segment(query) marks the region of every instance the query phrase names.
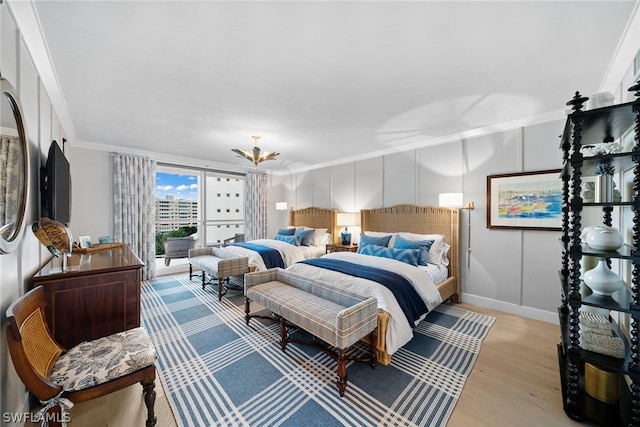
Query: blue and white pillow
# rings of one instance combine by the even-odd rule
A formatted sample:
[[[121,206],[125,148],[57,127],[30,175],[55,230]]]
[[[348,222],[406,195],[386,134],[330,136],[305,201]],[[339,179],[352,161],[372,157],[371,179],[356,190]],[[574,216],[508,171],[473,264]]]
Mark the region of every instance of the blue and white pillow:
[[[288,236],[290,235],[285,235],[277,234],[274,239],[275,240],[282,241],[290,244],[296,246],[300,246],[301,241],[301,237],[299,236],[294,235]]]
[[[395,239],[394,244],[394,248],[401,249],[420,249],[420,255],[418,264],[424,266],[428,265],[429,251],[433,244],[435,240],[409,240],[402,237],[399,234]]]
[[[306,230],[302,229],[304,230],[297,230],[294,235],[297,237],[300,237],[301,243],[299,243],[303,246],[313,246],[314,232],[316,232],[312,229]]]
[[[282,228],[278,231],[277,235],[281,235],[292,236],[295,234],[296,230],[295,228]]]
[[[387,247],[392,235],[382,236],[377,237],[371,236],[364,234],[360,234],[360,240],[359,247],[357,251],[358,253],[362,253],[362,250],[365,246],[372,245]]]
[[[373,245],[369,244],[364,247],[359,248],[359,252],[364,255],[369,255],[394,259],[414,266],[418,265],[421,249],[399,249],[383,246]]]

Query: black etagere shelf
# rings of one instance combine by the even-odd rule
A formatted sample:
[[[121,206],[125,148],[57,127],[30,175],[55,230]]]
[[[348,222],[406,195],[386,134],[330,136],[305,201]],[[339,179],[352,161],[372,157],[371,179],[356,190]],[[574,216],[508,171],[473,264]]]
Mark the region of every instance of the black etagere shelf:
[[[628,90],[635,92],[636,101],[585,111],[583,107],[587,99],[578,93],[567,104],[573,109],[567,118],[560,145],[563,157],[563,167],[561,175],[563,186],[562,215],[562,266],[559,273],[562,299],[558,311],[562,337],[558,347],[558,354],[564,411],[574,420],[589,420],[604,425],[640,426],[640,299],[638,294],[640,284],[640,82]],[[615,320],[609,316],[612,331],[625,342],[625,356],[621,359],[580,348],[581,309],[585,306],[629,315],[629,330],[623,332]],[[585,208],[602,210],[602,224],[611,226],[613,210],[633,211],[633,239],[615,251],[594,250],[581,240],[582,215]],[[584,257],[596,257],[610,261],[614,259],[631,266],[631,277],[624,287],[609,296],[596,294],[582,281],[581,261]],[[624,201],[599,200],[595,201],[583,201],[583,179],[603,174],[603,170],[609,174],[632,171],[633,175],[633,194]],[[605,403],[585,392],[585,367],[586,363],[598,369],[620,377],[620,397],[616,403]],[[583,154],[588,147],[616,142],[618,150],[607,150],[607,154],[593,155],[594,150],[587,150],[589,155]],[[631,131],[634,139],[633,147],[619,153],[623,141]]]

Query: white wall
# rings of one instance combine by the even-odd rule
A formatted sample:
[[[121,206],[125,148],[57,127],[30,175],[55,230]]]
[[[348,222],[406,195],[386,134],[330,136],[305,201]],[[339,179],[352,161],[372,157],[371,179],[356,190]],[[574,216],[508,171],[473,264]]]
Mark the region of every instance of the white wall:
[[[48,97],[41,84],[40,79],[13,19],[6,5],[3,2],[0,6],[0,75],[8,80],[14,87],[20,100],[28,139],[30,164],[28,194],[23,238],[17,249],[10,254],[0,255],[0,332],[3,336],[0,340],[0,415],[7,413],[20,413],[27,409],[27,394],[13,367],[6,344],[5,333],[7,324],[4,314],[9,305],[29,288],[31,278],[50,257],[48,251],[39,243],[30,230],[31,224],[39,218],[39,168],[46,160],[46,154],[52,140],[60,140],[64,134],[60,127]]]
[[[284,197],[291,207],[298,208],[313,206],[349,211],[406,203],[437,206],[439,192],[463,192],[467,201],[475,202],[475,210],[462,212],[461,235],[461,260],[463,300],[530,316],[553,322],[557,321],[556,309],[560,296],[557,272],[560,266],[560,232],[541,231],[497,230],[486,228],[486,175],[560,168],[562,161],[558,140],[564,125],[564,118],[560,117],[558,121],[405,152],[310,171],[292,175],[271,177],[270,200]],[[467,272],[468,226],[469,216],[471,221],[471,238],[470,267]],[[268,233],[275,234],[276,228],[287,224],[279,222]],[[293,187],[288,194],[283,189]]]

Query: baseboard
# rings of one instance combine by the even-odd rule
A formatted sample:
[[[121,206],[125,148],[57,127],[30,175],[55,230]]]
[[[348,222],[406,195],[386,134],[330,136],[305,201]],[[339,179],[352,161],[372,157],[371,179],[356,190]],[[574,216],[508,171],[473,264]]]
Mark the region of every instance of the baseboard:
[[[462,300],[463,302],[476,305],[501,311],[508,313],[551,323],[555,324],[559,324],[559,320],[557,312],[550,312],[529,307],[521,306],[514,304],[487,298],[470,294],[462,293]]]

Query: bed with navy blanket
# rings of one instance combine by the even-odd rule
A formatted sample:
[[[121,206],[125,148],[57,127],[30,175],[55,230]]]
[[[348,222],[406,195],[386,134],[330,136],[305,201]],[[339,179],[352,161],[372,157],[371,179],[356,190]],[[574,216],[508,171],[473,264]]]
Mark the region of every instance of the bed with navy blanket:
[[[405,276],[412,285],[429,312],[444,300],[460,301],[460,221],[460,209],[454,208],[403,204],[394,206],[360,210],[360,224],[359,253],[339,252],[325,255],[321,258],[335,259],[360,265],[379,268]],[[408,319],[391,290],[375,281],[342,272],[316,266],[309,263],[298,263],[288,268],[300,272],[311,278],[316,277],[337,283],[365,294],[375,296],[378,300],[378,331],[376,340],[376,354],[379,364],[391,364],[391,355],[412,339],[414,324]],[[376,243],[367,249],[362,235],[370,236],[367,240],[393,236],[385,241]],[[414,245],[420,248],[416,252]]]
[[[312,280],[317,279],[327,281],[369,296],[377,297],[379,311],[388,314],[385,336],[381,337],[384,341],[383,346],[377,351],[381,357],[380,363],[386,364],[390,363],[390,356],[413,338],[413,329],[425,315],[443,301],[432,275],[428,274],[424,269],[393,259],[348,252],[334,252],[316,259],[299,262],[287,268],[287,270],[299,273]]]
[[[298,262],[306,259],[318,257],[325,253],[325,246],[297,246],[283,241],[272,239],[257,239],[246,242],[237,243],[224,247],[223,249],[240,257],[249,257],[248,264],[254,266],[256,271],[262,271],[274,267],[278,267],[285,268]]]

